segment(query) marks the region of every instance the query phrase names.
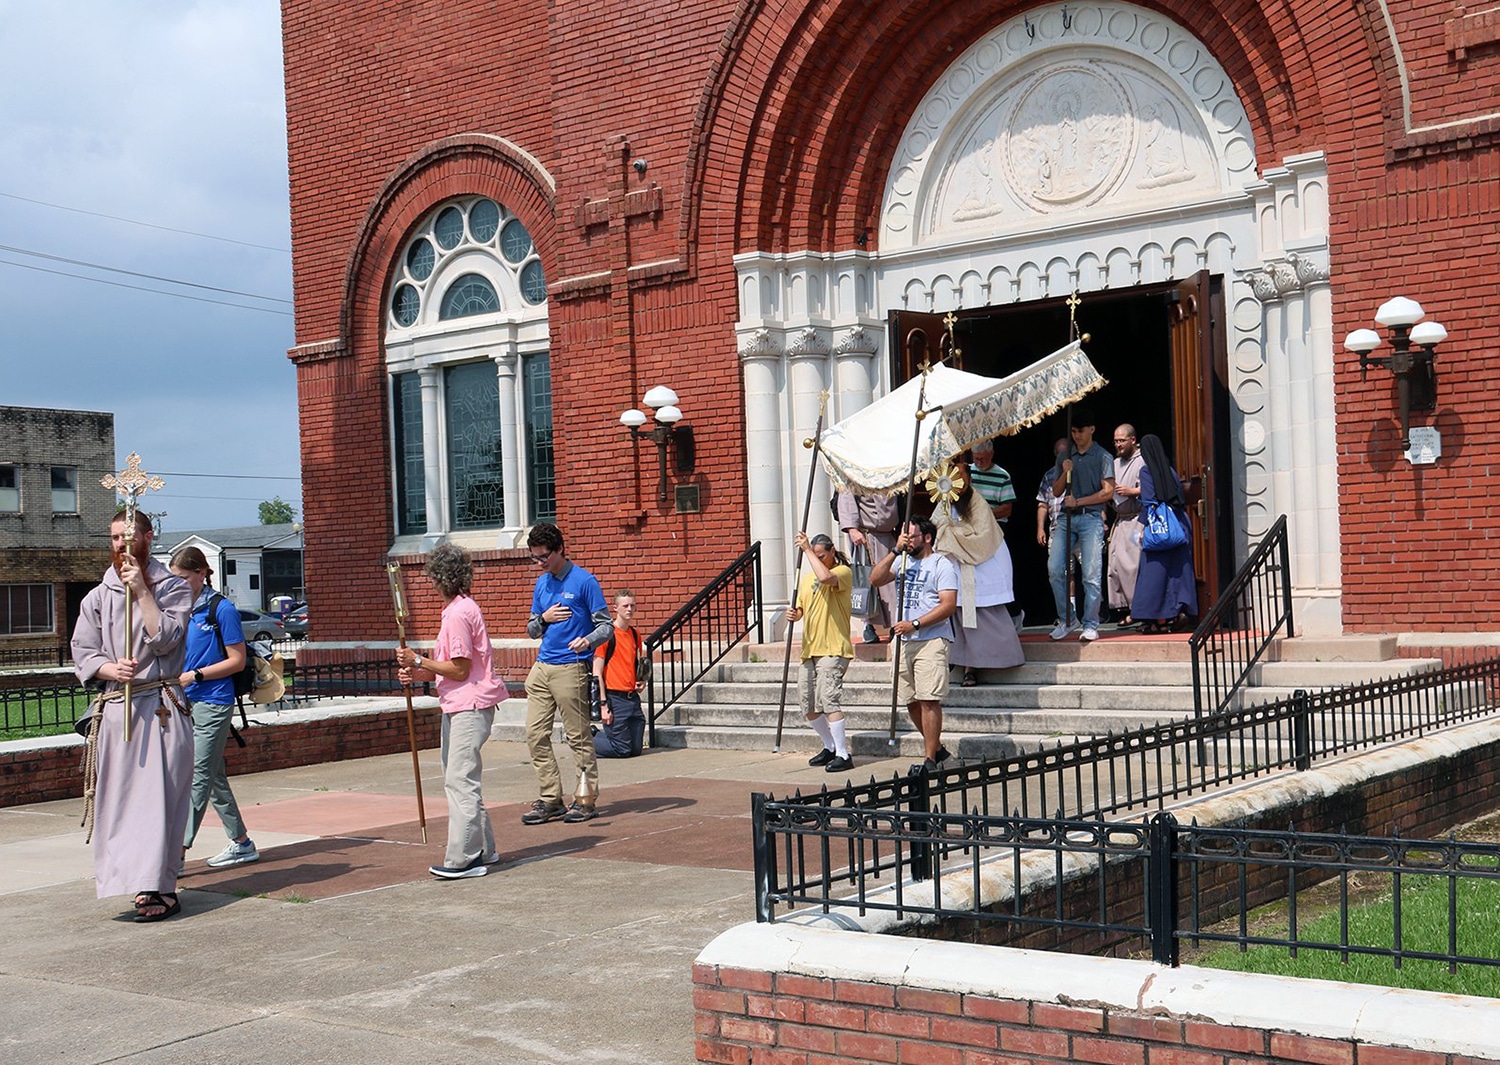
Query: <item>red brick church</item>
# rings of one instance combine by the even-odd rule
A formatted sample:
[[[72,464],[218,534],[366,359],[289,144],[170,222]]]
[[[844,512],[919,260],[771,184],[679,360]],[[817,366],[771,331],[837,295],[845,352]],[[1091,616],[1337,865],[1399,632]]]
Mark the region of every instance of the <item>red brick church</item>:
[[[307,578],[318,643],[329,653],[394,639],[384,563],[401,559],[415,588],[424,550],[446,538],[473,549],[492,636],[521,637],[533,578],[524,533],[538,519],[559,522],[573,556],[611,587],[636,588],[647,626],[661,620],[755,540],[764,544],[767,602],[783,600],[821,392],[833,421],[860,409],[914,372],[895,337],[952,311],[966,371],[1003,377],[1068,340],[1068,295],[1108,388],[1092,398],[1104,441],[1116,421],[1162,436],[1182,473],[1202,478],[1200,576],[1219,586],[1281,514],[1287,515],[1300,632],[1500,629],[1499,467],[1483,457],[1500,407],[1496,279],[1500,274],[1500,22],[1457,5],[1414,2],[870,3],[865,0],[673,0],[417,5],[378,0],[283,0],[300,385]],[[1376,310],[1402,295],[1447,329],[1433,363],[1361,366],[1345,334],[1374,328],[1384,358],[1415,315]],[[1027,500],[1049,460],[1060,420],[1003,440],[996,455]],[[674,391],[682,417],[661,454],[649,432],[652,388]],[[827,485],[818,475],[812,522],[827,527]],[[436,629],[435,603],[420,598],[416,628]],[[647,418],[638,436],[620,422],[634,408]],[[1012,533],[1018,573],[1034,563]]]

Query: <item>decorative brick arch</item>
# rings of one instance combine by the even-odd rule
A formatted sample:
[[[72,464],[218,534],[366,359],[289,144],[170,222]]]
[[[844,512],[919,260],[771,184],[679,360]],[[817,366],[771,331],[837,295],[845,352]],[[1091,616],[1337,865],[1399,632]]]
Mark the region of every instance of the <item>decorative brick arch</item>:
[[[770,8],[760,0],[744,0],[725,34],[718,59],[705,81],[698,111],[699,134],[687,168],[684,225],[689,234],[711,222],[729,221],[736,236],[736,251],[836,250],[872,245],[890,159],[917,105],[954,58],[1004,21],[1064,7],[1060,4],[996,6],[977,0],[948,4],[930,0],[913,8],[854,0],[826,0],[792,8]],[[1325,107],[1301,25],[1285,6],[1242,0],[1208,6],[1191,0],[1172,0],[1151,7],[1192,28],[1233,82],[1246,107],[1262,165],[1320,142]],[[1322,40],[1330,18],[1353,31],[1343,47],[1357,70],[1376,70],[1357,4],[1347,2],[1320,14],[1317,30]],[[713,173],[730,174],[735,197],[718,203],[706,177]]]
[[[365,215],[344,271],[340,334],[355,351],[354,339],[364,324],[384,321],[383,316],[363,313],[372,306],[383,307],[386,285],[410,231],[437,203],[462,195],[485,195],[503,204],[524,222],[544,263],[557,262],[558,240],[555,179],[537,159],[505,138],[481,134],[464,134],[441,139],[421,149],[397,168],[380,188]]]

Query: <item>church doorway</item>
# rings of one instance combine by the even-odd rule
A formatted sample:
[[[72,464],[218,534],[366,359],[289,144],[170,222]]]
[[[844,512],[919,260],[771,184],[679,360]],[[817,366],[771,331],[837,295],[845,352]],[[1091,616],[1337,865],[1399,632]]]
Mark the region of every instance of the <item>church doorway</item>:
[[[1233,574],[1233,507],[1222,277],[1203,272],[1186,281],[1083,294],[1077,310],[1078,330],[1089,335],[1084,351],[1109,384],[1082,402],[1095,415],[1095,439],[1110,451],[1113,428],[1129,422],[1140,436],[1155,432],[1187,485],[1194,519],[1194,556],[1201,610],[1207,610]],[[1055,612],[1047,578],[1045,549],[1037,542],[1037,496],[1042,478],[1051,467],[1054,442],[1066,438],[1066,416],[1061,410],[1037,425],[996,441],[995,462],[1011,473],[1018,499],[1004,531],[1014,562],[1017,598],[1033,625],[1052,618]],[[1070,341],[1069,309],[1064,298],[954,311],[958,369],[998,378],[1012,374]],[[934,341],[946,331],[942,315],[896,311],[889,316],[893,388],[914,374],[905,340],[913,328],[922,328]]]

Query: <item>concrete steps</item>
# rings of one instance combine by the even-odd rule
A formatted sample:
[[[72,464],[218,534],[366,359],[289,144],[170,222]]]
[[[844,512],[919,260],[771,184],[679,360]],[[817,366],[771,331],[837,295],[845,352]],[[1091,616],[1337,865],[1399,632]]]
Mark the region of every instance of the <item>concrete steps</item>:
[[[961,688],[957,670],[944,705],[944,740],[955,753],[968,758],[994,757],[1191,717],[1194,711],[1190,650],[1185,636],[1153,637],[1106,631],[1103,639],[1087,645],[1072,639],[1056,642],[1030,634],[1023,642],[1028,662],[1010,670],[980,671],[977,687]],[[657,721],[657,741],[661,746],[772,748],[784,667],[785,644],[745,646],[715,668]],[[1437,659],[1399,659],[1394,636],[1360,636],[1329,640],[1275,640],[1237,702],[1250,706],[1290,696],[1298,688],[1324,688],[1398,676],[1438,667]],[[856,657],[845,676],[843,705],[855,757],[886,757],[892,681],[888,645],[856,645]],[[798,650],[794,644],[781,748],[814,752],[821,746],[797,710]],[[898,748],[903,756],[920,756],[920,745],[902,707],[898,709]]]

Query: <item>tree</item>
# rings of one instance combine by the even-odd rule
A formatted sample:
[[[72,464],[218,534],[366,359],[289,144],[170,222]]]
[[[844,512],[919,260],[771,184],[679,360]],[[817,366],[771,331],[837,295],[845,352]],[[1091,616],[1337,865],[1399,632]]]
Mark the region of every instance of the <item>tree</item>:
[[[295,522],[295,512],[292,505],[282,500],[277,496],[271,501],[264,501],[259,504],[259,520],[262,525],[283,524]]]

